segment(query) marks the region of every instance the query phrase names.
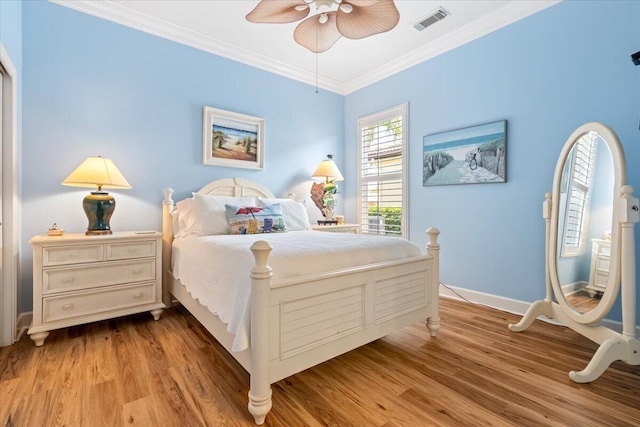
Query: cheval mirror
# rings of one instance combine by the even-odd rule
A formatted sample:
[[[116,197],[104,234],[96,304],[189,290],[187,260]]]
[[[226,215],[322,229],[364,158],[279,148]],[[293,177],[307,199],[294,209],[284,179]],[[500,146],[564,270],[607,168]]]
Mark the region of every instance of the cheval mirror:
[[[585,383],[595,380],[617,359],[632,365],[640,365],[640,341],[636,334],[636,278],[634,224],[639,221],[639,200],[633,197],[633,187],[625,185],[626,175],[625,156],[618,138],[614,131],[602,123],[592,122],[581,126],[568,138],[559,157],[555,172],[552,193],[546,193],[542,212],[546,223],[546,298],[533,303],[518,324],[509,324],[510,331],[517,332],[526,330],[540,314],[557,321],[601,345],[583,371],[570,371],[569,376],[574,382]],[[601,325],[601,320],[609,313],[619,294],[622,302],[622,333]]]

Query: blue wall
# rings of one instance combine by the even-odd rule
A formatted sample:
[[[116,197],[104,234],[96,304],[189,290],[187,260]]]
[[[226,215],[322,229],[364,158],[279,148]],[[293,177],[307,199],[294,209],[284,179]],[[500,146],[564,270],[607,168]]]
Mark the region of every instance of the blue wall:
[[[18,311],[29,311],[31,306],[31,256],[28,238],[44,232],[54,222],[69,232],[84,232],[88,223],[80,205],[87,189],[60,186],[60,182],[89,155],[100,155],[112,159],[132,186],[132,190],[112,191],[118,205],[110,224],[114,230],[161,229],[162,187],[175,188],[174,200],[180,200],[214,179],[238,176],[260,181],[281,197],[292,191],[302,197],[307,197],[311,181],[310,175],[327,153],[337,154],[336,161],[342,169],[343,97],[330,92],[316,93],[313,87],[57,5],[40,1],[23,3],[24,51],[24,105],[23,160],[24,182],[23,198],[22,305]],[[202,111],[204,105],[264,118],[266,151],[264,171],[255,171],[202,165]]]
[[[22,45],[22,9],[20,0],[2,0],[0,3],[0,40],[10,56],[15,67],[19,70],[21,69]]]
[[[410,101],[410,239],[420,246],[426,245],[425,229],[434,225],[442,230],[442,280],[450,285],[529,302],[544,296],[544,223],[540,215],[544,193],[551,190],[553,171],[563,143],[576,127],[588,121],[602,121],[617,131],[629,162],[628,182],[640,192],[640,155],[640,67],[634,67],[628,56],[640,49],[640,2],[620,1],[611,9],[602,1],[566,1],[445,54],[344,97],[324,91],[316,96],[313,87],[40,0],[23,3],[24,90],[23,187],[22,311],[30,310],[31,301],[29,237],[42,232],[54,222],[71,232],[82,232],[87,224],[79,204],[87,191],[58,185],[87,155],[100,155],[112,158],[133,186],[133,190],[113,192],[119,204],[111,223],[116,230],[160,228],[160,189],[172,185],[179,200],[208,181],[235,175],[261,181],[281,196],[291,191],[307,196],[310,173],[325,154],[333,152],[346,180],[341,186],[347,218],[356,218],[356,167],[356,138],[357,117]],[[508,120],[508,182],[504,184],[422,187],[422,137],[427,134],[504,119]],[[206,105],[266,118],[266,169],[260,172],[201,165],[202,106]],[[640,227],[636,227],[636,251],[640,260]],[[610,317],[619,319],[619,306]]]
[[[433,225],[442,231],[441,278],[443,282],[463,288],[523,301],[533,301],[545,296],[544,261],[544,224],[541,207],[545,192],[551,191],[556,161],[566,140],[578,126],[591,121],[603,121],[615,130],[623,144],[629,166],[628,181],[640,194],[640,68],[633,65],[629,55],[640,50],[640,2],[618,1],[613,9],[608,1],[566,1],[347,96],[345,104],[345,163],[356,163],[356,129],[358,117],[408,101],[410,113],[410,189],[410,239],[422,247],[427,240],[424,230]],[[422,139],[423,135],[507,119],[507,183],[429,187],[422,187]],[[345,172],[347,217],[356,215],[355,168]],[[636,225],[636,253],[640,260],[640,227]],[[620,320],[619,305],[608,317]]]

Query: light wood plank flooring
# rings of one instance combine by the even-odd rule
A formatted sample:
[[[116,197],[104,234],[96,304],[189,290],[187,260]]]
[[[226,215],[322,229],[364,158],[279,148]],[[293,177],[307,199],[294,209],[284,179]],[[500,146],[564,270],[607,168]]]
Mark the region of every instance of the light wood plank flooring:
[[[602,294],[598,293],[592,297],[586,290],[582,290],[566,297],[567,302],[577,311],[580,313],[586,313],[594,309],[600,303]]]
[[[266,426],[636,426],[640,425],[640,367],[617,362],[592,384],[571,383],[567,372],[585,367],[597,346],[569,329],[536,321],[526,332],[510,333],[506,325],[520,320],[518,316],[463,302],[442,298],[442,328],[437,338],[430,338],[423,324],[416,324],[273,385],[273,409],[267,417]],[[250,426],[254,424],[247,410],[248,374],[182,307],[168,309],[156,323],[148,313],[51,332],[43,347],[36,348],[27,336],[14,345],[0,349],[0,425],[26,427],[51,426]]]

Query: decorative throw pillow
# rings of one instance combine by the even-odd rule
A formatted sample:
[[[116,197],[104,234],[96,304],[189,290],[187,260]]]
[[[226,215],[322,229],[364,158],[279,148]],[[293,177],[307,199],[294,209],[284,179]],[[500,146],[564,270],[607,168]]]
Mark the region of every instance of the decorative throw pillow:
[[[286,231],[281,205],[277,203],[265,207],[249,206],[242,206],[226,204],[225,206],[227,219],[231,230],[231,234],[254,234]]]
[[[286,224],[287,230],[288,231],[310,230],[310,222],[308,213],[304,201],[296,201],[292,199],[276,198],[266,198],[258,197],[259,206],[266,206],[277,203],[281,205]]]

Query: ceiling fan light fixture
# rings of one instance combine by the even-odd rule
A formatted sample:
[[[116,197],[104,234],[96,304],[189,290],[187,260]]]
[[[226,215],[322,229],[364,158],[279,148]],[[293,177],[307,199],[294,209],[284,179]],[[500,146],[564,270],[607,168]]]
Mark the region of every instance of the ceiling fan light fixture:
[[[339,6],[339,8],[340,10],[345,13],[351,13],[353,10],[353,6],[347,3],[344,3]]]
[[[316,10],[318,14],[326,13],[330,11],[331,11],[333,4],[332,0],[317,0],[315,1],[316,5]]]
[[[249,22],[262,23],[290,23],[305,18],[294,30],[294,41],[314,53],[325,52],[342,36],[352,39],[360,39],[391,30],[399,23],[399,13],[393,0],[261,0],[256,6],[246,17]],[[316,7],[316,14],[308,17],[313,2]]]

